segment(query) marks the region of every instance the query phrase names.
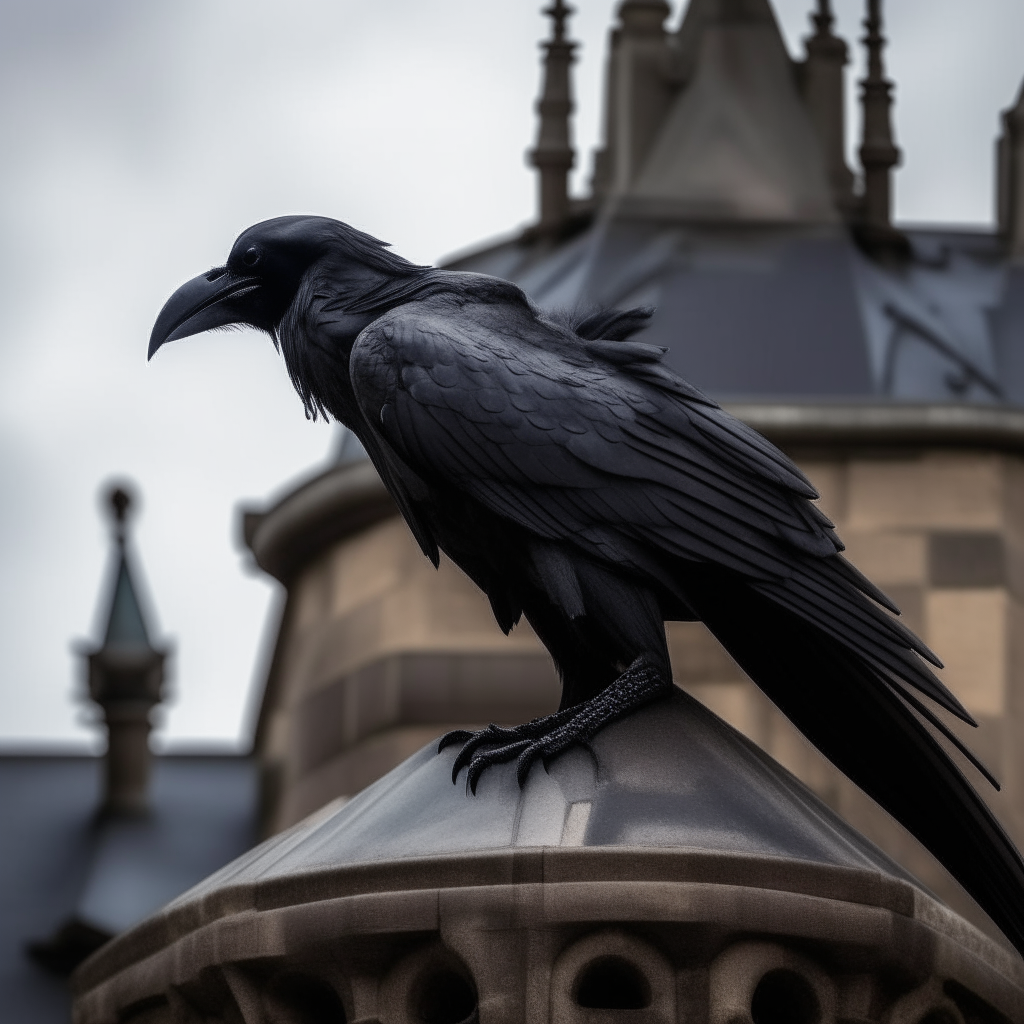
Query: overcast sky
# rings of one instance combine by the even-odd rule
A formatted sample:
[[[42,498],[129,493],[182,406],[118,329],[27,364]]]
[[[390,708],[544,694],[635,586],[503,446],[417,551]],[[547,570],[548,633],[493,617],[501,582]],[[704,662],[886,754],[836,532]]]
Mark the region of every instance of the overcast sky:
[[[269,340],[249,333],[218,333],[170,346],[148,367],[144,351],[155,313],[178,283],[223,260],[235,235],[252,222],[285,213],[314,212],[339,217],[392,242],[407,258],[425,263],[526,222],[534,210],[534,181],[522,155],[532,141],[543,19],[530,0],[185,0],[147,3],[122,0],[1,0],[0,10],[0,457],[4,493],[0,508],[0,743],[85,743],[91,735],[72,640],[97,638],[96,606],[108,566],[108,529],[96,502],[103,481],[130,478],[142,493],[134,544],[160,635],[174,642],[173,691],[161,734],[169,744],[244,742],[273,587],[247,570],[235,539],[238,501],[265,498],[321,462],[333,442],[329,426],[307,423]],[[988,223],[992,204],[992,150],[1000,110],[1011,104],[1024,74],[1024,5],[1018,0],[899,0],[889,3],[889,73],[898,81],[896,125],[906,164],[897,177],[897,215],[912,221]],[[613,0],[580,0],[570,31],[582,44],[576,69],[580,190],[598,134],[601,71]],[[806,32],[808,0],[781,0],[776,6],[793,53]],[[838,0],[839,29],[849,41],[857,37],[860,3]]]

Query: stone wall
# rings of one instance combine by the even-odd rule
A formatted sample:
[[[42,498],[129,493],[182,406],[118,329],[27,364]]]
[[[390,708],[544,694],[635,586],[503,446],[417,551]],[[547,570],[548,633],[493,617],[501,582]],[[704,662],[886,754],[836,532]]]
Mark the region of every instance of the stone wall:
[[[261,756],[275,767],[280,797],[270,809],[269,832],[287,827],[335,797],[354,794],[441,733],[456,726],[527,720],[556,709],[560,692],[551,661],[525,623],[506,638],[496,626],[486,599],[459,569],[443,557],[438,572],[421,553],[401,518],[394,515],[332,546],[293,582],[278,641],[273,702],[265,704]]]
[[[1020,846],[1024,844],[1024,781],[1019,747],[1024,713],[1024,661],[1022,657],[1022,599],[1024,580],[1024,462],[1019,457],[946,450],[850,454],[829,458],[817,453],[793,453],[821,493],[821,502],[847,545],[847,556],[900,605],[905,620],[947,665],[939,674],[980,724],[956,729],[1001,781],[1003,789],[997,794],[968,766],[966,772]],[[674,623],[667,625],[677,682],[783,763],[866,835],[901,862],[957,910],[977,922],[980,914],[949,876],[916,841],[825,760],[758,691],[700,624]]]

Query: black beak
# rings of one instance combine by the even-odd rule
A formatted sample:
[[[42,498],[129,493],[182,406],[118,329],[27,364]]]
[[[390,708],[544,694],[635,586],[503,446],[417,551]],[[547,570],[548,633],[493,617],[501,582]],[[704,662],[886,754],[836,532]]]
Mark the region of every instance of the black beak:
[[[180,287],[165,304],[156,321],[151,336],[148,353],[150,359],[163,344],[219,327],[246,322],[252,310],[251,299],[245,300],[260,288],[259,279],[254,277],[239,277],[222,268],[217,268],[195,278]]]

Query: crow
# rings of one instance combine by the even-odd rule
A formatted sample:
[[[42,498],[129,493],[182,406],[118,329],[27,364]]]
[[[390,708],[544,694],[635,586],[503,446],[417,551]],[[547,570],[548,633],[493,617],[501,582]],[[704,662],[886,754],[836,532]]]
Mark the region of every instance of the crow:
[[[449,733],[440,744],[462,743],[452,781],[465,766],[471,789],[489,766],[515,760],[521,786],[536,759],[548,760],[640,706],[672,691],[665,620],[701,620],[765,694],[821,752],[930,849],[1019,949],[1024,952],[1024,860],[935,735],[940,732],[995,785],[995,781],[942,721],[932,704],[971,725],[972,717],[926,665],[942,666],[934,654],[893,616],[899,610],[849,562],[810,482],[781,451],[662,364],[664,350],[634,339],[652,310],[607,310],[561,319],[540,311],[515,284],[494,277],[415,266],[369,235],[328,217],[292,216],[263,221],[240,234],[224,264],[188,282],[174,293],[155,320],[149,358],[165,343],[212,329],[247,325],[267,333],[279,348],[308,417],[334,417],[357,435],[425,555],[436,565],[443,550],[484,592],[505,634],[525,616],[554,660],[563,686],[558,712],[517,727]]]

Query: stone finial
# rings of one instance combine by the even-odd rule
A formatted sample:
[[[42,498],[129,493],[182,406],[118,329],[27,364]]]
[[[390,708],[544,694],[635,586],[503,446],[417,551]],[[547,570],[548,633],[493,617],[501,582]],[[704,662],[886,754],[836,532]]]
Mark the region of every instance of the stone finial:
[[[572,96],[570,73],[575,45],[566,37],[566,21],[574,10],[561,0],[555,0],[544,12],[552,19],[552,36],[542,47],[545,51],[542,93],[536,108],[539,115],[539,128],[536,147],[528,153],[530,161],[539,173],[539,226],[543,229],[555,229],[565,221],[569,212],[568,174],[574,163],[575,155],[571,144],[570,119],[574,107]]]
[[[848,61],[847,43],[833,33],[834,18],[829,0],[818,0],[816,11],[811,17],[815,32],[804,40],[806,56],[801,72],[802,93],[818,140],[834,201],[846,220],[852,220],[854,209],[853,175],[846,162],[844,150],[845,136],[845,105],[844,68]]]
[[[112,507],[119,535],[123,537],[123,532],[128,510],[132,503],[130,495],[120,487],[116,487],[111,493],[109,498],[111,507]]]
[[[108,497],[113,519],[116,566],[102,647],[87,651],[89,695],[103,710],[108,735],[104,811],[110,813],[137,813],[146,810],[150,763],[149,738],[151,709],[160,701],[166,651],[153,647],[127,557],[127,517],[133,500],[125,489],[117,486]]]
[[[891,170],[899,164],[901,154],[894,141],[891,119],[893,83],[885,77],[883,50],[886,44],[884,36],[881,0],[867,0],[867,14],[864,21],[865,33],[863,40],[867,54],[867,73],[861,84],[862,117],[862,143],[859,151],[864,177],[864,186],[858,228],[859,239],[868,252],[881,257],[901,257],[907,254],[909,247],[906,237],[891,225]]]

